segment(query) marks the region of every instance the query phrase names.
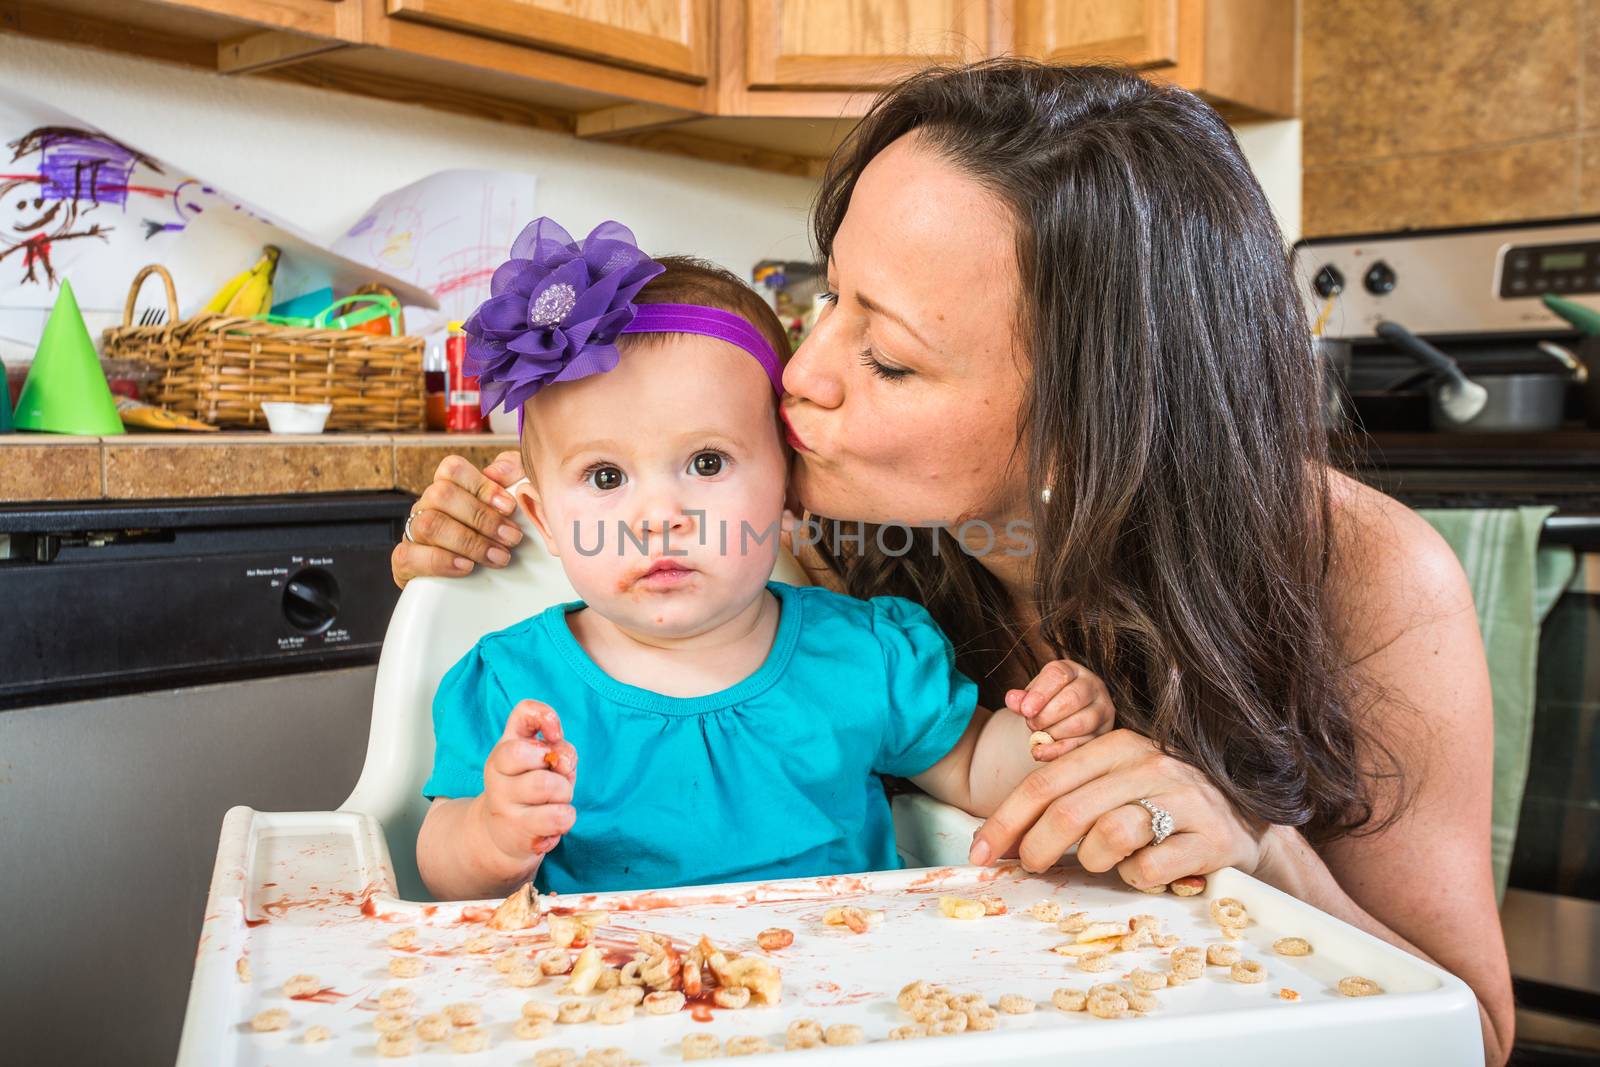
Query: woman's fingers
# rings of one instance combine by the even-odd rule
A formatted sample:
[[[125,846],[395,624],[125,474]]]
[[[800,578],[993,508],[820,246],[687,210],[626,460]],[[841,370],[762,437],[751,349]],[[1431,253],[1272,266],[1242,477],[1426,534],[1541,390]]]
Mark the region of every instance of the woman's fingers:
[[[483,476],[496,484],[499,488],[508,488],[524,478],[524,473],[521,455],[518,451],[511,450],[500,453],[482,472]],[[510,514],[514,509],[515,505],[508,494],[500,493],[494,502],[495,506],[505,514]]]
[[[1225,864],[1216,863],[1212,844],[1201,833],[1175,833],[1161,844],[1141,848],[1117,865],[1118,875],[1129,885],[1140,890],[1168,884],[1182,877],[1210,872]]]
[[[1031,773],[1007,796],[977,831],[969,857],[971,864],[982,865],[1015,849],[1052,803],[1121,764],[1148,756],[1152,749],[1149,741],[1127,730],[1119,730],[1095,738],[1061,758],[1052,760]],[[1060,846],[1057,856],[1075,841],[1076,837]]]
[[[411,579],[418,577],[452,577],[470,573],[474,565],[471,560],[442,548],[402,541],[396,547],[391,556],[391,568],[394,581],[402,590]]]
[[[522,532],[513,522],[459,487],[451,484],[436,482],[427,488],[414,507],[410,525],[411,538],[416,542],[445,548],[481,563],[502,566],[510,559],[508,548],[521,541]]]
[[[1096,821],[1079,844],[1077,855],[1080,863],[1086,870],[1097,873],[1111,870],[1154,839],[1149,811],[1136,804],[1124,804],[1107,812]]]
[[[1158,784],[1133,768],[1116,770],[1066,793],[1049,804],[1018,844],[1018,857],[1025,870],[1042,871],[1054,864],[1073,845],[1085,840],[1093,827],[1107,814],[1136,800],[1157,788]],[[1086,869],[1097,872],[1110,869],[1116,858],[1100,866],[1092,866],[1083,858],[1081,844],[1078,858]]]

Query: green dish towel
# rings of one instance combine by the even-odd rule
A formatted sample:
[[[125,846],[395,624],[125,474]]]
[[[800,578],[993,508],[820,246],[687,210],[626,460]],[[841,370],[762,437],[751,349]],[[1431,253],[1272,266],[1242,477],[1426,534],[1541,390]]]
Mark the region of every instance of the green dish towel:
[[[1492,685],[1494,725],[1494,757],[1491,849],[1497,896],[1504,892],[1528,770],[1540,628],[1545,617],[1572,577],[1575,565],[1574,553],[1567,547],[1539,548],[1540,529],[1554,508],[1541,506],[1509,509],[1435,509],[1418,511],[1452,547],[1467,574],[1482,634]]]

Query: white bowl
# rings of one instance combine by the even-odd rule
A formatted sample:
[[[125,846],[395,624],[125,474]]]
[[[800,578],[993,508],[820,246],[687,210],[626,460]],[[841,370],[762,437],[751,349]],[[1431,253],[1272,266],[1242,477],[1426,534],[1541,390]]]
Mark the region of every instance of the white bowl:
[[[274,433],[291,434],[317,434],[323,431],[332,408],[330,403],[312,404],[284,402],[262,402],[261,407],[266,415],[270,431]]]

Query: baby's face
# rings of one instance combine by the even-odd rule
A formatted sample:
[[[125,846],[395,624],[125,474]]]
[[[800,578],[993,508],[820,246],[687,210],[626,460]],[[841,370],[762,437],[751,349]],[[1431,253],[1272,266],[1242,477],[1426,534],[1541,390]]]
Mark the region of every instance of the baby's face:
[[[760,365],[746,352],[713,338],[687,335],[627,346],[614,370],[545,389],[526,404],[524,449],[538,497],[537,519],[546,540],[581,597],[597,612],[630,632],[667,639],[694,636],[734,617],[757,595],[773,569],[784,502],[787,459],[779,436],[773,392]]]

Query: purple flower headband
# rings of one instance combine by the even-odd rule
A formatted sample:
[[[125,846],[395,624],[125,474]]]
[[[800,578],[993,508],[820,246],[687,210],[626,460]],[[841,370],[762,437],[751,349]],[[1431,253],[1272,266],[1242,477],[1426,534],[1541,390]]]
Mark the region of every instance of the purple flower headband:
[[[613,370],[620,358],[615,343],[622,333],[681,332],[712,336],[745,349],[760,363],[780,396],[782,366],[770,343],[745,318],[719,308],[679,304],[634,304],[638,291],[666,269],[639,250],[631,230],[613,220],[600,224],[578,245],[564,229],[545,216],[527,225],[512,245],[510,259],[494,271],[490,296],[463,325],[467,336],[466,371],[479,377],[482,411],[486,414],[498,406],[521,412],[522,403],[546,386]]]

